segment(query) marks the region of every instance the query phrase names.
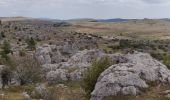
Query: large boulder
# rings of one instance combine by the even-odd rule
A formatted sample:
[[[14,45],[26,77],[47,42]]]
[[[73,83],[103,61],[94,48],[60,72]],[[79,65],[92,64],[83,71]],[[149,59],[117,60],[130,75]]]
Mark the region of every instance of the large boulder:
[[[95,86],[95,88],[91,94],[91,100],[102,100],[103,97],[108,96],[116,95],[120,94],[125,95],[137,95],[141,90],[142,89],[148,88],[150,86],[149,82],[156,82],[154,81],[163,82],[170,82],[170,70],[164,65],[158,61],[152,58],[149,54],[145,53],[136,52],[133,54],[128,54],[124,56],[127,60],[127,62],[125,63],[121,63],[113,65],[107,69],[103,72],[101,74],[99,77]]]

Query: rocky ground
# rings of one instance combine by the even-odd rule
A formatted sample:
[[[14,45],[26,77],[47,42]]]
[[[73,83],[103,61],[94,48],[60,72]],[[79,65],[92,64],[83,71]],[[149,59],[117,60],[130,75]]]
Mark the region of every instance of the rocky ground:
[[[68,32],[63,31],[67,26],[67,28],[72,25],[71,23],[61,22],[51,22],[35,20],[33,21],[25,21],[2,23],[0,30],[0,41],[2,48],[5,40],[9,41],[11,45],[11,52],[7,55],[12,58],[12,61],[17,61],[14,63],[4,63],[2,57],[0,63],[1,83],[2,81],[2,74],[4,69],[10,66],[15,66],[16,70],[12,69],[12,75],[10,83],[6,89],[0,91],[0,98],[7,98],[4,100],[12,100],[10,96],[16,96],[16,100],[30,99],[57,100],[83,100],[88,98],[85,96],[86,92],[82,87],[81,82],[83,75],[91,66],[94,59],[99,60],[103,58],[109,58],[110,62],[114,62],[114,63],[100,73],[94,88],[90,95],[90,100],[127,100],[125,99],[134,100],[165,100],[170,98],[170,70],[168,69],[170,65],[169,60],[169,40],[131,40],[123,39],[106,37],[96,34],[84,33],[80,33],[73,31]],[[28,48],[29,45],[26,40],[30,38],[36,41],[35,49]],[[38,82],[30,79],[39,72],[41,73],[42,80]],[[35,60],[40,63],[26,62],[30,60],[28,59],[24,60],[24,55],[31,56]],[[21,85],[21,78],[26,79],[27,84]],[[21,67],[25,64],[32,67],[25,70],[25,69]],[[37,70],[36,66],[40,66],[38,70]],[[4,51],[1,47],[0,51]],[[165,59],[162,56],[167,56]]]

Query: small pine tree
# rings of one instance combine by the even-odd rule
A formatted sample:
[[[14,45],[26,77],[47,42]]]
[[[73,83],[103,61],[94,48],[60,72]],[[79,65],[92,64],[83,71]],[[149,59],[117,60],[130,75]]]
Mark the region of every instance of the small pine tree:
[[[2,58],[5,58],[3,59],[8,60],[8,54],[11,53],[11,47],[10,43],[6,40],[5,40],[2,45],[1,49],[2,49],[1,53],[0,53]]]
[[[36,48],[36,42],[31,36],[31,38],[27,40],[28,48],[31,50],[35,50]]]

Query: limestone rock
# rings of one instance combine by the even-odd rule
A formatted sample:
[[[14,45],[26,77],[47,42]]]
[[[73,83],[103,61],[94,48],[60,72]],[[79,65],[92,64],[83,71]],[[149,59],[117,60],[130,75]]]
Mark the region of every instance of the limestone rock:
[[[51,71],[47,73],[46,78],[49,83],[56,83],[68,80],[68,71],[64,69],[58,69],[55,71]]]
[[[91,100],[103,100],[101,99],[105,96],[108,96],[120,94],[125,95],[137,95],[140,91],[140,89],[149,87],[149,84],[146,83],[149,82],[157,81],[164,82],[169,82],[170,74],[170,70],[164,65],[158,61],[152,58],[149,54],[145,53],[136,52],[133,54],[128,54],[124,56],[127,60],[127,62],[125,63],[121,63],[113,65],[104,71],[104,73],[103,71],[99,77],[94,90],[91,94]]]
[[[44,44],[44,45],[37,48],[36,51],[35,55],[39,61],[43,64],[50,64],[51,62],[50,52],[52,51],[50,46],[46,44]]]
[[[101,57],[105,54],[99,50],[82,50],[84,51],[80,51],[71,57],[68,61],[69,66],[72,66],[77,67],[78,66],[80,68],[88,67],[93,59],[96,58]]]
[[[46,64],[42,65],[42,67],[44,72],[54,71],[58,69],[59,69],[60,65],[58,64]]]

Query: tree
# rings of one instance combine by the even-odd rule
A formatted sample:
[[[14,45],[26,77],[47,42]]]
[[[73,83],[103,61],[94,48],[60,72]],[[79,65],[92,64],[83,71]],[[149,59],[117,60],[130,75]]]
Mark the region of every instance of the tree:
[[[35,50],[36,48],[36,42],[31,36],[31,38],[27,40],[28,48],[31,50]]]
[[[1,49],[2,49],[1,53],[0,53],[2,58],[5,58],[3,59],[8,60],[9,59],[8,54],[11,53],[11,47],[10,43],[6,40],[5,40],[2,45]]]
[[[4,32],[1,32],[1,37],[4,38],[6,37]]]
[[[2,85],[2,89],[4,89],[7,84],[8,86],[9,81],[10,83],[11,77],[11,72],[9,68],[7,67],[6,67],[2,69],[1,73]]]
[[[23,85],[29,83],[35,83],[41,81],[42,77],[42,71],[43,73],[41,65],[36,58],[27,55],[27,56],[16,58],[13,65],[15,65],[15,70],[13,71],[16,71],[16,76],[17,74],[18,80],[19,80],[21,85]]]

